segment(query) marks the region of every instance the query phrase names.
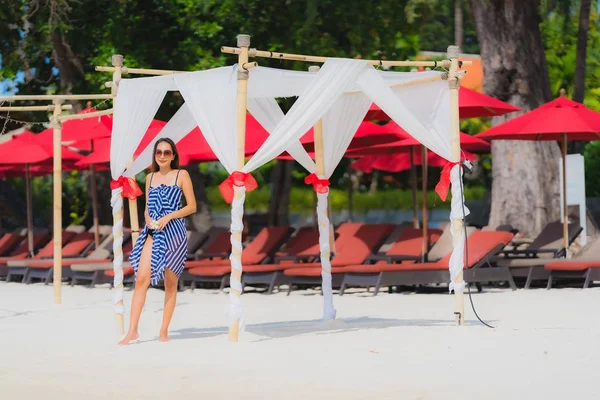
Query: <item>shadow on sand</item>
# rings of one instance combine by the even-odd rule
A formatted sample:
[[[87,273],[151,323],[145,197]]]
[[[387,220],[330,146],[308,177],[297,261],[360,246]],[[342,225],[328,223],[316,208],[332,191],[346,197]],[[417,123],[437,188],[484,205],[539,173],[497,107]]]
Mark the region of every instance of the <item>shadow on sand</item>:
[[[414,319],[395,319],[359,317],[326,321],[318,320],[286,321],[247,325],[244,331],[262,337],[252,341],[255,342],[304,335],[315,334],[319,335],[326,334],[336,334],[362,330],[385,329],[395,327],[454,327],[454,321],[446,320]],[[193,339],[210,337],[228,334],[228,327],[217,327],[215,328],[187,328],[169,332],[171,340]],[[465,325],[474,326],[480,324],[476,321],[466,321]]]

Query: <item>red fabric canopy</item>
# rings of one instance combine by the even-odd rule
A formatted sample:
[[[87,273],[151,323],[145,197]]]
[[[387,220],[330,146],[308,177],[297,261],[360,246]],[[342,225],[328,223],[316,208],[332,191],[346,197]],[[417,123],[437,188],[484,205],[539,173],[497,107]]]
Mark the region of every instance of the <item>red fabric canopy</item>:
[[[372,155],[363,157],[351,164],[351,167],[362,171],[366,173],[370,173],[375,169],[391,172],[398,172],[410,169],[411,167],[410,153],[398,153],[400,154],[386,155],[379,156],[377,155]],[[442,167],[446,165],[448,161],[436,154],[428,150],[427,155],[427,166]],[[416,151],[414,157],[414,165],[422,165],[422,151]],[[471,161],[475,160],[477,157],[471,153],[465,152],[465,157]]]
[[[62,132],[61,136],[63,142],[71,142],[87,140],[87,141],[98,138],[109,137],[111,134],[111,127],[107,121],[112,121],[112,116],[103,116],[101,117],[95,117],[80,119],[68,120],[62,123]],[[98,110],[91,108],[86,108],[76,115],[85,114],[98,111]],[[54,128],[48,128],[41,133],[52,132]],[[89,146],[87,149],[81,149],[84,150],[89,150]]]
[[[466,118],[497,116],[521,110],[514,106],[487,95],[480,93],[464,87],[459,87],[459,118]],[[390,117],[373,102],[365,118],[367,120],[390,120]]]
[[[520,116],[507,121],[476,135],[479,138],[489,140],[561,140],[564,134],[570,140],[588,141],[595,140],[600,140],[600,113],[589,109],[582,104],[563,97],[560,97]]]
[[[406,137],[406,134],[394,129],[390,123],[383,126],[367,121],[362,121],[353,137],[348,149],[352,149],[384,144],[400,140]],[[312,128],[301,140],[305,148],[309,152],[314,152],[314,133]]]

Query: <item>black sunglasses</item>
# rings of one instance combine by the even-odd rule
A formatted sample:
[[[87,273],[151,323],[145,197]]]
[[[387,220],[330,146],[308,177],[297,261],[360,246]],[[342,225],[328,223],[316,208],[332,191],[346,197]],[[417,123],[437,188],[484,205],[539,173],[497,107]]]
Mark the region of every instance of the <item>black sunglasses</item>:
[[[157,149],[155,153],[155,154],[157,157],[161,157],[164,154],[165,157],[169,157],[173,155],[173,152],[170,150],[165,150],[163,151],[159,149]]]

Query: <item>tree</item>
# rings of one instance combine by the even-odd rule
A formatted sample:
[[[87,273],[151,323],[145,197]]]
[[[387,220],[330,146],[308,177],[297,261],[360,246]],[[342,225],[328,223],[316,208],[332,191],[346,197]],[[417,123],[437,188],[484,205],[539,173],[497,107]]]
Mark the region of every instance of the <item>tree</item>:
[[[485,1],[471,0],[471,6],[476,24],[484,71],[484,89],[487,94],[520,107],[525,112],[551,100],[550,83],[539,24],[540,18],[536,0],[524,0],[517,2],[507,2],[503,0],[491,0]],[[548,222],[559,218],[559,204],[558,163],[560,152],[555,142],[495,141],[492,145],[493,167],[492,200],[489,224],[493,227],[507,222],[526,234],[536,234]],[[495,124],[515,116],[512,112],[505,117],[495,117],[491,123]]]

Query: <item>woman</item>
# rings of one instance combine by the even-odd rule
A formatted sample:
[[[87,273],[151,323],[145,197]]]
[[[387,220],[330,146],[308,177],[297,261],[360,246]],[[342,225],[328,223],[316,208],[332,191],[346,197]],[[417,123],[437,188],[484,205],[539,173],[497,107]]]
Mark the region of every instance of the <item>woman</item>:
[[[164,280],[165,294],[163,320],[158,339],[163,342],[168,341],[168,328],[174,311],[179,277],[183,271],[187,249],[187,238],[184,217],[196,212],[196,204],[191,180],[187,171],[179,169],[179,155],[174,142],[167,138],[160,138],[154,145],[152,172],[146,177],[146,195],[145,226],[138,237],[130,256],[130,262],[135,272],[136,280],[131,310],[129,331],[119,344],[124,345],[138,338],[138,323],[145,302],[147,290],[150,284],[156,286],[160,280]],[[182,193],[186,198],[186,207],[181,207]]]

